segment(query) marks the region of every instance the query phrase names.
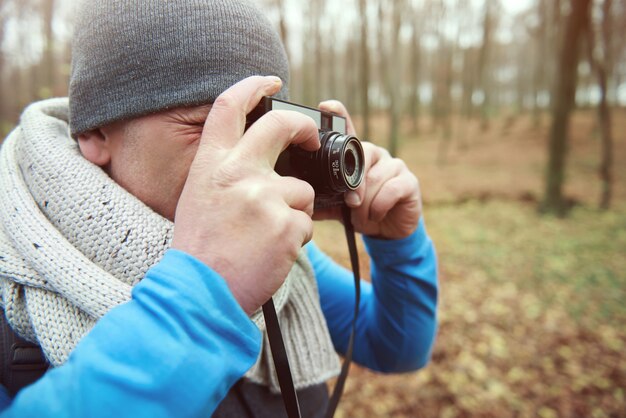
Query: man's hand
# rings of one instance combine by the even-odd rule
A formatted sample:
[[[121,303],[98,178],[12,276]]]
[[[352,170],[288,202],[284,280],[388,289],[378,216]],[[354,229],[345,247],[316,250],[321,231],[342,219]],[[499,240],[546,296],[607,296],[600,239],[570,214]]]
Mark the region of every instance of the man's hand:
[[[345,200],[347,204],[352,210],[352,222],[356,231],[369,236],[386,239],[397,239],[406,237],[416,230],[422,210],[421,195],[418,179],[409,170],[404,162],[397,158],[392,158],[386,150],[367,142],[362,142],[365,158],[364,177],[362,183],[357,190],[346,193]],[[347,133],[356,136],[354,126],[347,111],[342,103],[332,100],[320,103],[320,109],[344,116],[347,120]],[[314,219],[341,219],[339,210],[335,208],[330,210],[323,210],[315,213]]]
[[[290,144],[297,144],[305,150],[314,151],[319,148],[319,137],[316,125],[310,117],[287,111],[272,111],[260,118],[244,133],[246,116],[258,103],[263,96],[271,96],[280,90],[281,84],[278,78],[254,76],[239,82],[217,98],[206,120],[196,155],[177,206],[172,247],[186,252],[198,258],[221,275],[244,310],[250,314],[270,298],[285,280],[302,246],[311,239],[314,192],[309,183],[290,177],[280,177],[273,169],[278,155]]]

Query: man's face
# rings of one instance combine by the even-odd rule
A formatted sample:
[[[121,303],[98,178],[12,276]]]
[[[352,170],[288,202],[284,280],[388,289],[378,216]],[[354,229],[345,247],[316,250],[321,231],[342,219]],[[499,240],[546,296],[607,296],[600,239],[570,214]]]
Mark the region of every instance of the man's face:
[[[99,165],[119,184],[155,211],[169,220],[173,220],[178,201],[186,180],[190,166],[195,155],[210,105],[188,108],[180,108],[127,121],[114,123],[100,129],[99,134],[94,137],[94,133],[79,135],[79,145],[84,156],[89,160]]]

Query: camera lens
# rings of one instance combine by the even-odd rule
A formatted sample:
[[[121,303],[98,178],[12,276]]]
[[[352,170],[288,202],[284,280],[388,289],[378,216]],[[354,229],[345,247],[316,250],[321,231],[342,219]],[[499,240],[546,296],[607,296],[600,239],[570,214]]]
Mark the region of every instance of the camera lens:
[[[327,180],[326,184],[329,189],[336,193],[341,193],[350,190],[354,190],[360,185],[363,175],[363,165],[364,155],[360,142],[356,137],[349,135],[343,135],[336,132],[321,132],[321,164],[322,172],[326,171],[326,176]]]
[[[345,154],[344,161],[345,172],[347,176],[349,176],[353,175],[356,167],[356,159],[354,154],[352,150],[348,149]]]
[[[343,177],[348,189],[353,190],[357,188],[360,184],[363,176],[363,151],[360,142],[354,137],[349,137],[346,141],[345,147],[343,151]]]
[[[324,206],[340,204],[344,201],[342,194],[347,191],[356,189],[361,183],[364,173],[364,154],[360,141],[354,136],[341,134],[333,131],[320,131],[320,148],[313,152],[306,151],[294,144],[280,154],[275,166],[275,170],[279,175],[297,177],[312,185],[316,193],[316,199],[325,201]]]

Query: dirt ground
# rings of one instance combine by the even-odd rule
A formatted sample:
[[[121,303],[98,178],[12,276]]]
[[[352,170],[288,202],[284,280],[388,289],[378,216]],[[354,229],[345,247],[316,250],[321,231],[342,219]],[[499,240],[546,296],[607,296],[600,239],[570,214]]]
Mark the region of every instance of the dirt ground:
[[[565,193],[574,206],[566,219],[538,215],[537,206],[542,197],[549,122],[547,116],[537,128],[529,116],[503,117],[493,120],[488,131],[482,132],[477,121],[454,120],[448,139],[426,121],[414,136],[407,121],[400,154],[420,179],[423,190],[427,228],[437,247],[440,269],[440,328],[431,363],[422,371],[389,377],[353,367],[337,417],[626,417],[626,361],[623,355],[626,345],[626,225],[626,110],[614,111],[614,199],[611,211],[596,210],[600,187],[597,171],[600,144],[593,111],[578,111],[573,121]],[[319,245],[347,267],[348,259],[341,226],[327,222],[316,225],[315,238]],[[385,138],[386,127],[382,118],[375,126],[372,137]],[[369,277],[366,255],[360,246],[363,277]]]

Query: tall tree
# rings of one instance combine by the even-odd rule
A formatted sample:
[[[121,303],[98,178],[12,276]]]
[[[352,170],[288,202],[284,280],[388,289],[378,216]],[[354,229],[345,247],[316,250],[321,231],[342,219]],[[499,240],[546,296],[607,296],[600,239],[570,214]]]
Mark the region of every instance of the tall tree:
[[[420,19],[419,17],[420,11],[416,6],[412,6],[412,28],[410,58],[410,64],[409,69],[411,78],[409,82],[411,94],[410,95],[410,113],[412,121],[412,128],[414,133],[418,133],[420,106],[420,89],[421,75],[422,53],[420,41]]]
[[[339,71],[343,80],[340,84],[342,88],[345,103],[348,109],[355,109],[359,106],[358,97],[353,93],[361,88],[361,83],[359,73],[356,71]],[[355,39],[347,41],[344,54],[344,58],[341,61],[343,68],[354,68],[354,64],[359,59],[358,54],[360,41]],[[366,139],[369,137],[364,136],[364,132],[360,132],[361,138]]]
[[[316,70],[315,48],[310,40],[314,37],[315,26],[318,24],[313,17],[304,20],[302,28],[302,56],[301,67],[302,77],[301,75],[302,102],[308,105],[315,105],[316,95],[315,91],[316,87],[314,84],[315,77],[314,73]],[[311,16],[315,14],[313,9],[315,1],[307,4],[307,8],[304,12],[305,16]]]
[[[311,23],[313,31],[314,49],[314,54],[315,64],[313,69],[315,82],[313,95],[314,101],[313,105],[316,105],[324,98],[325,94],[323,90],[325,89],[323,76],[326,70],[323,50],[327,47],[322,40],[322,35],[321,26],[323,22],[323,18],[325,6],[325,0],[316,0],[311,3],[312,10],[311,17]]]
[[[343,94],[343,98],[348,109],[356,109],[358,106],[358,101],[356,95],[352,93],[361,89],[361,82],[356,71],[340,71],[343,81],[341,84]],[[359,40],[349,39],[345,47],[344,57],[341,63],[344,68],[353,68],[358,59],[357,52],[359,49]],[[369,138],[362,133],[359,133],[364,140]]]
[[[438,164],[445,164],[447,161],[447,155],[452,137],[451,113],[452,111],[452,99],[453,69],[452,67],[453,53],[452,45],[444,40],[442,35],[438,55],[436,86],[435,91],[435,105],[437,121],[442,130],[437,158]]]
[[[474,109],[473,96],[477,82],[477,67],[476,63],[477,59],[477,48],[470,46],[462,50],[462,72],[461,79],[462,87],[461,112],[466,118],[470,118],[474,116]]]
[[[278,11],[279,23],[278,21],[279,29],[279,33],[287,54],[289,60],[290,56],[288,45],[288,30],[286,22],[286,18],[285,1],[283,0],[275,0],[275,5]]]
[[[387,83],[390,101],[389,110],[390,119],[389,142],[389,151],[392,156],[397,156],[399,148],[399,135],[403,102],[401,97],[402,77],[402,66],[400,48],[400,32],[405,4],[403,0],[394,0],[392,4],[392,20],[390,30],[391,56],[387,63]]]
[[[55,63],[54,49],[55,45],[53,29],[53,24],[55,5],[55,0],[42,0],[42,16],[44,29],[43,33],[44,39],[44,46],[43,59],[41,63],[42,67],[42,75],[43,75],[39,93],[42,98],[47,98],[53,95],[53,92],[55,88],[56,72],[58,68]]]
[[[481,128],[484,130],[488,128],[489,117],[490,95],[489,62],[491,53],[494,21],[494,14],[493,9],[495,0],[485,0],[483,26],[482,46],[480,50],[478,63],[479,67],[478,72],[480,80],[480,86],[483,96],[483,100],[481,106]]]
[[[368,41],[369,29],[367,11],[367,0],[359,0],[360,26],[360,53],[359,78],[361,105],[361,112],[363,121],[362,136],[365,139],[369,138],[370,134],[370,114],[369,95],[370,73],[370,65]]]
[[[8,4],[7,0],[0,0],[0,90],[7,92],[5,74],[5,58],[2,46],[3,46],[6,30],[6,25],[9,16],[8,9]],[[0,140],[1,142],[6,133],[9,122],[12,119],[11,114],[11,104],[6,96],[4,94],[0,98]]]
[[[599,174],[602,184],[602,189],[599,204],[600,209],[609,209],[612,196],[612,176],[613,142],[611,130],[611,113],[607,98],[607,88],[608,80],[612,71],[612,21],[611,16],[612,0],[603,0],[602,7],[602,18],[599,30],[600,37],[595,36],[594,26],[589,24],[588,33],[588,53],[591,66],[596,76],[600,92],[600,98],[597,109],[602,148],[601,153],[601,160],[599,168]]]
[[[558,71],[559,77],[555,77],[554,100],[552,111],[552,124],[550,134],[548,152],[548,162],[544,198],[542,202],[542,211],[561,215],[565,214],[566,204],[562,191],[564,180],[565,163],[567,151],[569,118],[575,103],[575,94],[577,82],[577,71],[579,59],[579,51],[583,32],[588,25],[589,20],[591,0],[571,0],[571,9],[567,19],[565,32],[561,44],[561,52],[558,64]]]
[[[541,104],[540,100],[545,88],[546,59],[548,56],[548,44],[547,40],[548,36],[547,32],[548,24],[548,9],[547,0],[538,0],[537,5],[537,11],[538,23],[535,32],[534,72],[533,77],[533,123],[535,127],[539,127],[541,123]]]

